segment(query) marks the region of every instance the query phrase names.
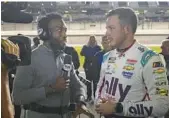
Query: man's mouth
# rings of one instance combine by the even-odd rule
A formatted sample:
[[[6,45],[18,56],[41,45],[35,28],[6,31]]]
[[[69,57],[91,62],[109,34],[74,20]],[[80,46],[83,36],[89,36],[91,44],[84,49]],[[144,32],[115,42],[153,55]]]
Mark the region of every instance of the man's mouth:
[[[67,36],[64,36],[63,39],[67,39]]]
[[[112,41],[114,39],[110,37],[109,36],[108,41]]]

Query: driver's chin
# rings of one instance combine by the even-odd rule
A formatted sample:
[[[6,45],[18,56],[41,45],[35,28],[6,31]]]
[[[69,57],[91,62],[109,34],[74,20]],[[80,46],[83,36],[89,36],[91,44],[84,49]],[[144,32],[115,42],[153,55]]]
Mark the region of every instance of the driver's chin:
[[[117,47],[117,45],[115,41],[113,40],[111,40],[110,45],[112,47]]]

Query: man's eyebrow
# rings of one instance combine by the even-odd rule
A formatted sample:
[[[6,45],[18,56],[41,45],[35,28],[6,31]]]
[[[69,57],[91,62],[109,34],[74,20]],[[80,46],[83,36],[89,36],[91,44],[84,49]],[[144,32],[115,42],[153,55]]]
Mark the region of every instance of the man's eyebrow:
[[[114,25],[108,25],[110,26],[106,26],[109,27],[114,27]]]
[[[110,27],[108,28],[112,27],[116,27],[114,25],[110,25],[105,27]]]
[[[62,25],[55,25],[57,26],[53,26],[50,28],[61,27],[62,27]]]

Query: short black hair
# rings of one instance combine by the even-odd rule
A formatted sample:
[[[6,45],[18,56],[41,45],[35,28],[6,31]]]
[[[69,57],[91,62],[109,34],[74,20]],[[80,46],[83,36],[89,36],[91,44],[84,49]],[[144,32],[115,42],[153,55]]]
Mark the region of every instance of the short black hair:
[[[132,33],[134,34],[136,32],[138,19],[136,14],[135,13],[133,9],[126,7],[119,7],[121,8],[114,9],[109,11],[106,16],[107,18],[111,16],[117,15],[120,21],[120,24],[123,25],[130,25],[132,29]]]
[[[51,13],[47,14],[44,18],[43,16],[38,22],[38,26],[44,29],[48,29],[48,25],[51,20],[56,19],[61,20],[62,18],[62,16],[58,13]]]
[[[61,14],[57,13],[50,13],[45,16],[48,18],[49,22],[51,21],[49,20],[57,19],[61,20],[62,18]]]
[[[37,27],[38,31],[38,34],[40,38],[40,39],[44,40],[48,40],[48,39],[50,35],[49,36],[49,31],[48,26],[50,21],[54,19],[62,20],[62,16],[58,13],[52,13],[48,14],[40,19],[38,22],[38,27],[37,25],[38,29]]]

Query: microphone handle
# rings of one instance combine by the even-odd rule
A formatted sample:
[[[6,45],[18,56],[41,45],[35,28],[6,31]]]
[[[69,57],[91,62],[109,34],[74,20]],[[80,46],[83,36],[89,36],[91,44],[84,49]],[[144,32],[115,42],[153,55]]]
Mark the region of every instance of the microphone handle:
[[[68,73],[71,73],[63,70],[62,73],[62,77],[67,80],[71,77],[69,76],[70,74]]]

